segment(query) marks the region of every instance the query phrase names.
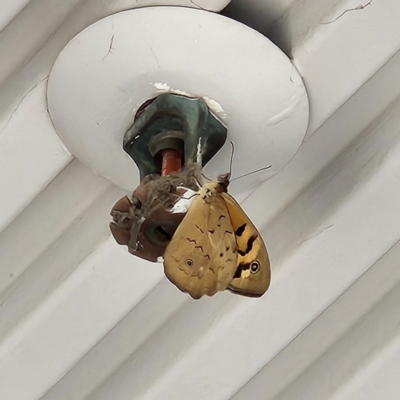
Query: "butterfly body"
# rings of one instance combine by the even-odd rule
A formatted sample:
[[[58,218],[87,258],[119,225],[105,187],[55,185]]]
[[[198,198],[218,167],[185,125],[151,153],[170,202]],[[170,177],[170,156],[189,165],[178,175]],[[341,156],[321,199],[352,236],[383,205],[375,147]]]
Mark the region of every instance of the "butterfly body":
[[[234,293],[246,296],[259,297],[268,289],[270,280],[270,268],[267,250],[260,234],[240,206],[227,191],[229,183],[230,174],[220,175],[217,180],[204,184],[195,195],[194,199],[186,215],[176,231],[164,254],[164,268],[167,278],[183,292],[188,292],[193,298],[197,299],[205,295],[213,296],[216,292],[228,289]]]

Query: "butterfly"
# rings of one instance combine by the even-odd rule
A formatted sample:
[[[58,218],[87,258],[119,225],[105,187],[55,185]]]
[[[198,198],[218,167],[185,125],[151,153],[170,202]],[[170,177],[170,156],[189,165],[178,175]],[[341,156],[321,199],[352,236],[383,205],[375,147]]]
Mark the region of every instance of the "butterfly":
[[[193,299],[198,299],[205,295],[211,296],[219,291],[228,290],[236,294],[252,297],[260,297],[265,293],[270,284],[270,264],[267,249],[259,232],[238,203],[227,191],[230,180],[230,173],[220,176],[215,180],[204,184],[197,192],[187,213],[175,232],[164,254],[164,272],[168,279],[182,291],[188,293]]]

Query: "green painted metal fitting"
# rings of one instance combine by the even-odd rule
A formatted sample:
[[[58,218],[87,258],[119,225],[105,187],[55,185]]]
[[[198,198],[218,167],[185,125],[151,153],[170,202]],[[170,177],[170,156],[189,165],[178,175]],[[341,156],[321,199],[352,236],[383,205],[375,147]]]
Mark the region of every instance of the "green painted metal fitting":
[[[227,129],[212,113],[203,99],[199,98],[192,98],[174,94],[166,93],[146,102],[139,108],[133,124],[124,135],[123,147],[139,168],[141,181],[149,174],[161,174],[161,161],[156,154],[163,149],[177,149],[183,154],[183,165],[200,162],[198,157],[199,153],[201,157],[201,166],[204,167],[208,162],[221,148],[226,141]]]

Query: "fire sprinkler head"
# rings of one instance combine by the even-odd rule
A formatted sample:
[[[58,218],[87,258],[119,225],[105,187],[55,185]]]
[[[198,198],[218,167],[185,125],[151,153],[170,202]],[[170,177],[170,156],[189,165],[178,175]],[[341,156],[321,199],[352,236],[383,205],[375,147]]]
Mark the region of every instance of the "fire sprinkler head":
[[[270,169],[261,172],[232,183],[231,191],[236,194],[250,190],[281,170],[291,159],[301,144],[307,128],[309,115],[307,94],[299,73],[285,54],[263,35],[240,23],[217,14],[181,7],[145,7],[115,14],[93,24],[74,37],[60,54],[53,67],[49,79],[47,96],[49,113],[58,134],[71,153],[95,172],[127,190],[132,190],[140,181],[138,169],[122,148],[124,133],[132,126],[137,109],[146,101],[166,92],[204,99],[211,111],[227,128],[227,141],[216,157],[212,158],[205,167],[205,173],[212,178],[228,171],[231,152],[229,141],[234,142],[233,177],[270,165]]]

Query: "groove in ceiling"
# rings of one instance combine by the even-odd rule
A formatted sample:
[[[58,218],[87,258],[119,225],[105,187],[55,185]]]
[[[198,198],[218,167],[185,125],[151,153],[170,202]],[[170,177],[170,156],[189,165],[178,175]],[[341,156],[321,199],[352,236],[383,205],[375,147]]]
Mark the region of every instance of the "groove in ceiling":
[[[82,1],[30,1],[24,5],[1,2],[4,29],[0,32],[0,52],[8,55],[0,64],[0,175],[2,183],[0,233],[0,398],[7,400],[218,399],[318,400],[323,399],[393,399],[400,390],[396,372],[399,366],[399,276],[397,265],[400,234],[400,165],[399,30],[400,4],[395,0],[376,0],[362,10],[355,0],[321,2],[317,0],[277,1],[234,0],[224,13],[260,29],[290,56],[302,75],[310,98],[311,121],[306,139],[289,164],[250,195],[242,205],[262,232],[271,256],[272,282],[270,290],[260,299],[237,298],[226,292],[194,302],[165,280],[161,264],[150,264],[133,257],[111,239],[108,227],[110,208],[126,192],[96,175],[69,154],[54,131],[46,111],[46,84],[51,65],[66,43],[89,24],[112,13],[134,7],[158,4],[189,5],[185,2]]]

